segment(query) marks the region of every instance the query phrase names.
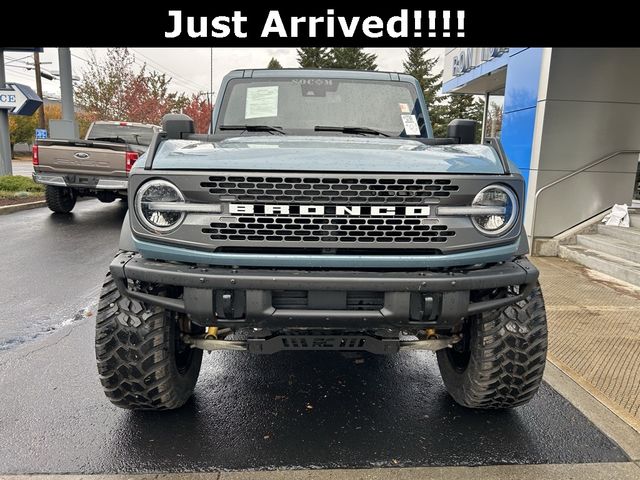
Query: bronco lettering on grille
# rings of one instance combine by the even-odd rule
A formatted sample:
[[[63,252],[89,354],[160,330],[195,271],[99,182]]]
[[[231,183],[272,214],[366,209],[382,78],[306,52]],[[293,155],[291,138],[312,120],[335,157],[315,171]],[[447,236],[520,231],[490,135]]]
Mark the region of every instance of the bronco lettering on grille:
[[[296,215],[321,216],[330,213],[337,216],[392,216],[399,215],[421,217],[425,217],[430,215],[430,206],[368,206],[346,205],[337,205],[329,207],[322,205],[303,205],[269,204],[229,204],[229,214],[252,214],[275,215]],[[331,212],[327,211],[331,208]]]

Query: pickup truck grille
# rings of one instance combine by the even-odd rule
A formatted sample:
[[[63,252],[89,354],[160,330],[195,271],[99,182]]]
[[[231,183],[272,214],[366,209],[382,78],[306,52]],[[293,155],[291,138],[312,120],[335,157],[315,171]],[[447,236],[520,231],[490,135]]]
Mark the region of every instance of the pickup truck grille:
[[[218,198],[232,197],[241,202],[256,202],[287,203],[296,202],[329,204],[333,203],[348,204],[421,204],[427,199],[446,198],[460,189],[449,179],[382,178],[368,177],[356,178],[323,175],[322,177],[307,176],[212,176],[200,185]]]

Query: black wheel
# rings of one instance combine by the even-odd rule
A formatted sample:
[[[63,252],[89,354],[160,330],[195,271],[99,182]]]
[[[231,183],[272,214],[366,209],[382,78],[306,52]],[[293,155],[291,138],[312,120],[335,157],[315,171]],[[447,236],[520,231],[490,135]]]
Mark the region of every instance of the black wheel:
[[[112,403],[122,408],[141,410],[162,410],[180,408],[192,394],[199,374],[203,350],[191,348],[180,340],[179,326],[175,315],[159,307],[149,306],[121,295],[114,282],[112,276],[108,274],[102,289],[97,317],[95,347],[99,375],[105,393]]]
[[[47,185],[45,191],[45,197],[48,208],[56,213],[69,213],[75,207],[77,194],[73,189],[66,187],[62,187]]]
[[[497,409],[510,408],[525,404],[534,397],[542,380],[546,360],[547,342],[547,323],[543,297],[539,285],[532,291],[525,300],[499,311],[485,313],[467,322],[463,331],[463,340],[451,348],[444,349],[437,352],[438,364],[445,387],[456,402],[466,407],[482,409]]]
[[[96,193],[96,197],[100,202],[105,203],[111,203],[115,201],[117,197],[116,197],[115,193],[114,193],[110,191],[99,191]]]

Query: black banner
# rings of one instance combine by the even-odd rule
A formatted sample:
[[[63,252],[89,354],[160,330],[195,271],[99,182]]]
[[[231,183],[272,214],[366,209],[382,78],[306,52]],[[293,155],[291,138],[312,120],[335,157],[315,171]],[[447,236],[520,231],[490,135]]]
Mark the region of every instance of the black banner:
[[[630,35],[637,32],[637,18],[622,7],[579,7],[573,2],[517,1],[510,2],[426,2],[409,5],[393,2],[386,6],[320,6],[310,3],[280,8],[276,6],[260,7],[243,6],[242,2],[221,5],[217,2],[146,2],[137,4],[118,2],[104,2],[82,9],[63,8],[55,2],[40,10],[32,11],[25,3],[15,2],[3,7],[3,20],[14,27],[0,29],[0,44],[85,47],[128,46],[215,46],[221,47],[310,46],[373,46],[377,47],[428,46],[489,46],[500,45],[523,46],[613,46],[640,45],[640,35]]]

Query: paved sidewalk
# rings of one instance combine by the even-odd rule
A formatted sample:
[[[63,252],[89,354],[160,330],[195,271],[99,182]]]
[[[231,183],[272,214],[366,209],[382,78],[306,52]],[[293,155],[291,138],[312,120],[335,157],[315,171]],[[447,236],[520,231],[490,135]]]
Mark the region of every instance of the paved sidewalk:
[[[640,432],[640,289],[616,281],[564,259],[534,256],[533,261],[541,271],[541,281],[548,314],[549,328],[549,360],[567,374],[636,430]]]
[[[12,167],[13,175],[17,175],[31,177],[33,170],[32,160],[24,158],[26,159],[22,160],[12,159]]]

